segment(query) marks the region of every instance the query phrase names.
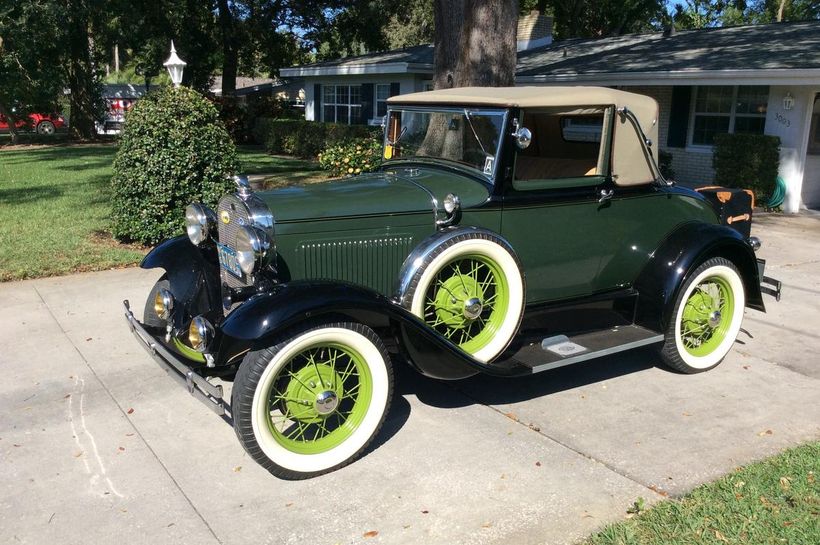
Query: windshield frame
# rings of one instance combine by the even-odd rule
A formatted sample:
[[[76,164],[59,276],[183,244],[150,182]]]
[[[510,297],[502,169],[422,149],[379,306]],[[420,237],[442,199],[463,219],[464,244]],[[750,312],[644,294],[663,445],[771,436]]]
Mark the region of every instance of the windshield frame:
[[[492,174],[485,174],[482,170],[460,162],[451,160],[443,157],[418,155],[387,159],[383,159],[383,167],[389,168],[391,164],[405,161],[428,162],[444,164],[449,167],[456,167],[460,170],[467,171],[489,184],[494,185],[502,162],[500,158],[506,138],[510,112],[509,108],[497,107],[471,107],[466,105],[462,107],[444,106],[430,106],[404,105],[400,104],[388,104],[388,109],[384,118],[383,145],[383,151],[388,142],[389,121],[392,111],[402,111],[428,113],[456,113],[465,116],[465,111],[471,115],[502,114],[502,130],[495,150],[493,169]]]

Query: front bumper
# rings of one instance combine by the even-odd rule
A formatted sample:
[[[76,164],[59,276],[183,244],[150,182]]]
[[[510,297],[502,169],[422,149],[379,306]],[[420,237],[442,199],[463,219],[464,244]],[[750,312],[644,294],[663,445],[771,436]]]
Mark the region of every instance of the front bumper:
[[[165,347],[162,343],[153,337],[133,315],[128,300],[123,301],[125,317],[131,331],[140,343],[159,365],[171,376],[186,386],[190,394],[204,403],[218,415],[225,416],[230,407],[223,399],[223,386],[213,384]]]
[[[761,292],[772,296],[779,302],[781,298],[781,289],[782,285],[781,281],[775,279],[765,275],[764,273],[765,269],[765,260],[758,258],[757,261],[758,269],[758,273],[760,280],[760,288]]]

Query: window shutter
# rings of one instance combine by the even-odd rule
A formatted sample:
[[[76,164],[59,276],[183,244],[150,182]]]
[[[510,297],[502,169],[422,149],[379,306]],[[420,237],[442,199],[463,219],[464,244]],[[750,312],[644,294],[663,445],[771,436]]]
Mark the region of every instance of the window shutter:
[[[367,124],[369,120],[373,117],[374,111],[374,84],[370,83],[363,83],[361,86],[361,117],[360,122],[363,124]]]
[[[670,118],[667,142],[667,147],[682,148],[686,147],[692,90],[691,86],[674,86],[672,92],[672,96],[670,112]]]
[[[322,121],[322,85],[317,83],[318,84],[314,84],[314,115],[313,117],[314,121]]]
[[[390,97],[395,96],[401,94],[400,87],[400,83],[398,82],[391,82],[390,85]]]

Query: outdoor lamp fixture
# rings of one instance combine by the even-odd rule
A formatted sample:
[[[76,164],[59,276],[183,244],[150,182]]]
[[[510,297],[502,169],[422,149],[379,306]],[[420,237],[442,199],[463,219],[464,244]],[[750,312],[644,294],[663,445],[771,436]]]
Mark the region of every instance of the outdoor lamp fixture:
[[[793,109],[794,105],[794,98],[789,91],[783,98],[783,106],[784,110],[788,111]]]
[[[179,87],[182,81],[183,71],[187,63],[178,56],[175,49],[173,41],[172,40],[170,55],[163,65],[167,68],[174,87]]]

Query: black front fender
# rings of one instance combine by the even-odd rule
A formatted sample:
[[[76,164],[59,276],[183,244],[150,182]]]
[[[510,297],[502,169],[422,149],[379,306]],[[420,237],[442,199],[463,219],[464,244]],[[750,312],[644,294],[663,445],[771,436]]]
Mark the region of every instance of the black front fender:
[[[220,347],[217,362],[221,365],[238,363],[243,353],[273,345],[296,326],[324,318],[335,320],[342,318],[363,323],[375,329],[397,332],[399,346],[410,365],[423,374],[439,379],[459,379],[471,376],[482,370],[484,366],[438,335],[412,314],[388,298],[374,291],[352,284],[328,281],[299,281],[275,286],[270,292],[254,296],[236,309],[226,318],[221,327]]]
[[[665,331],[680,289],[695,269],[706,260],[715,257],[723,257],[731,261],[738,269],[743,280],[746,293],[746,306],[758,310],[765,311],[761,290],[757,263],[753,250],[746,240],[735,230],[725,226],[692,221],[682,225],[672,232],[654,252],[635,283],[639,296],[636,318],[636,324],[661,332]]]
[[[193,316],[201,314],[214,321],[221,313],[221,294],[219,268],[215,252],[195,247],[185,235],[164,241],[148,253],[139,265],[143,269],[160,268],[165,269],[170,285],[170,290],[178,304],[183,306],[184,312],[174,312],[176,327],[182,327],[182,321]]]

